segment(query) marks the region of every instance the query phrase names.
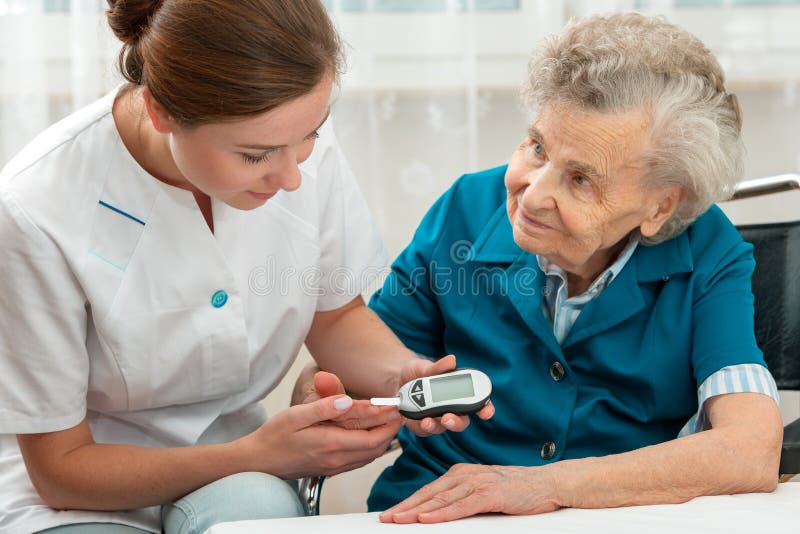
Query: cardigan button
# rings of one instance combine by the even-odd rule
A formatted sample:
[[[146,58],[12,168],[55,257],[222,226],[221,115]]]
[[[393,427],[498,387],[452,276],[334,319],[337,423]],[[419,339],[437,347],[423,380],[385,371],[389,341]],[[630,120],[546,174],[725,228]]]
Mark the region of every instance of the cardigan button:
[[[548,441],[543,444],[540,452],[542,459],[547,460],[551,459],[555,455],[556,447],[553,441]]]
[[[562,364],[558,361],[554,361],[551,365],[549,369],[549,373],[552,379],[557,382],[563,379],[565,375],[565,370]]]

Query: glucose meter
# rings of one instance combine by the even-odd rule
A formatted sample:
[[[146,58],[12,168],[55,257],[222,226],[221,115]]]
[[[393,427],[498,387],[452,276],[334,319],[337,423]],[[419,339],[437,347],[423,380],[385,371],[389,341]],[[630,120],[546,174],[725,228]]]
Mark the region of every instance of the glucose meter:
[[[492,389],[491,381],[486,374],[478,370],[464,368],[441,374],[414,379],[404,384],[394,398],[371,398],[372,405],[395,405],[403,416],[417,420],[427,417],[437,417],[447,413],[464,415],[478,411],[489,402]]]

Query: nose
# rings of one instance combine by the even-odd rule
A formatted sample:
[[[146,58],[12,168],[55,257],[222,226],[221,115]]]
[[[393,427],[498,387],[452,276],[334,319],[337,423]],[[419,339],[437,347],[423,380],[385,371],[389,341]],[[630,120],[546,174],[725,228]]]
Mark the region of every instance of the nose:
[[[554,210],[557,206],[557,196],[559,181],[558,174],[551,164],[548,163],[541,167],[529,171],[524,178],[527,182],[525,189],[521,197],[520,202],[526,211],[531,213],[543,210]]]
[[[306,158],[300,159],[293,151],[286,151],[288,152],[281,160],[281,164],[273,168],[271,173],[266,179],[272,186],[287,191],[293,191],[299,188],[301,181],[301,172],[298,165]]]

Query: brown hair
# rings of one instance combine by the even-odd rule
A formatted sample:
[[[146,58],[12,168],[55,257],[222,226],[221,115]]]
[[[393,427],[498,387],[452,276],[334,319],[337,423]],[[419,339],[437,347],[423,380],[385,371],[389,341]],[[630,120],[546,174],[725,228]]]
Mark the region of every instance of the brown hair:
[[[337,79],[343,64],[340,41],[324,7],[319,0],[108,0],[108,24],[123,44],[118,61],[121,74],[133,84],[147,87],[155,98],[179,124],[189,127],[214,122],[233,120],[266,112],[309,92],[328,74]]]

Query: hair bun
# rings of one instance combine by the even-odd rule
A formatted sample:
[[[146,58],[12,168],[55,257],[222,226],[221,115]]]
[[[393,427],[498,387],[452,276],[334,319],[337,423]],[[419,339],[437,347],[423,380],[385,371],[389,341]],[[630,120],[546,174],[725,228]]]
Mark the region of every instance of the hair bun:
[[[152,17],[164,0],[107,0],[108,5],[107,16],[109,25],[116,37],[126,44],[131,44],[137,40],[148,26]]]

